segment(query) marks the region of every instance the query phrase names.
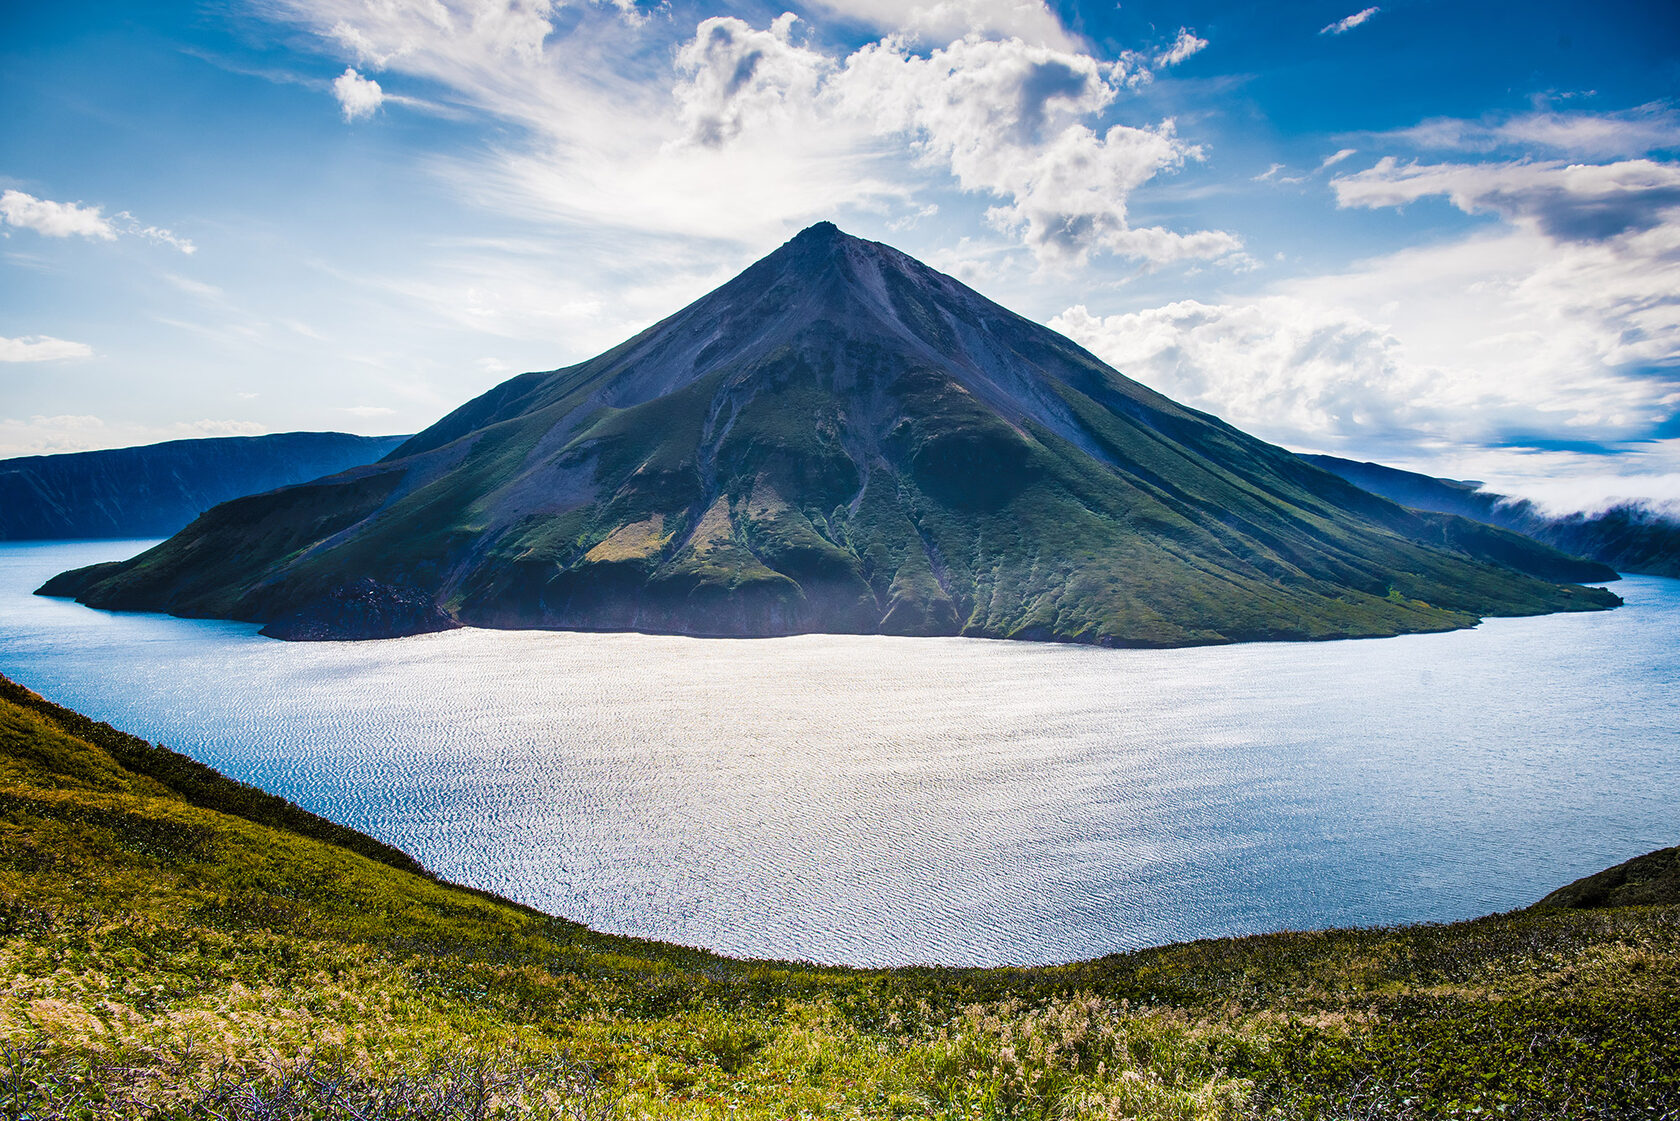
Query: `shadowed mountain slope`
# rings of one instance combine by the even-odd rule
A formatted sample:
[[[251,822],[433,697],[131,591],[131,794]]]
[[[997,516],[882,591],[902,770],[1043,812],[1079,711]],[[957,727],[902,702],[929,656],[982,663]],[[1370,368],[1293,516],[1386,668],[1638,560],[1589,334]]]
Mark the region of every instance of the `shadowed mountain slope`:
[[[142,537],[158,537],[176,533],[213,506],[231,499],[311,480],[379,459],[405,440],[403,436],[366,437],[334,432],[297,432],[261,436],[179,440],[137,447],[0,460],[0,540]]]
[[[130,561],[61,575],[41,590],[103,607],[263,621],[279,637],[370,637],[453,625],[641,630],[743,636],[818,631],[1031,638],[1148,646],[1382,635],[1470,626],[1481,616],[1602,608],[1620,602],[1612,593],[1552,582],[1613,579],[1615,573],[1475,522],[1407,510],[1127,379],[1078,346],[887,246],[852,238],[826,223],[811,228],[709,295],[605,354],[570,368],[515,377],[452,413],[371,467],[215,508],[170,541]]]
[[[1456,514],[1518,532],[1566,553],[1597,560],[1621,571],[1680,578],[1680,521],[1638,503],[1622,502],[1597,512],[1549,515],[1531,502],[1481,490],[1478,484],[1438,478],[1376,464],[1310,454],[1301,457],[1365,489],[1416,509]]]

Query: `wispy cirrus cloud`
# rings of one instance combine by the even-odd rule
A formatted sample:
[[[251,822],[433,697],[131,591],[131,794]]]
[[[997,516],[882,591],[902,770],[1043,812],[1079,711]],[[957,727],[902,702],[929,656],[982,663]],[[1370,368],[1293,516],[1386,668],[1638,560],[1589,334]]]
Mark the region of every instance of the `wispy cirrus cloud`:
[[[1362,25],[1381,12],[1381,7],[1372,6],[1364,9],[1325,26],[1320,30],[1319,35],[1341,35]]]
[[[1187,28],[1180,28],[1177,36],[1172,45],[1155,58],[1156,65],[1166,67],[1177,65],[1206,48],[1209,44],[1208,40],[1200,38]]]
[[[1524,113],[1469,119],[1439,117],[1427,119],[1414,126],[1375,135],[1377,141],[1404,145],[1426,151],[1490,153],[1506,149],[1534,154],[1551,152],[1579,159],[1604,159],[1642,155],[1656,151],[1680,148],[1680,112],[1669,102],[1653,102],[1625,110],[1601,112],[1576,111],[1562,112],[1547,108]]]

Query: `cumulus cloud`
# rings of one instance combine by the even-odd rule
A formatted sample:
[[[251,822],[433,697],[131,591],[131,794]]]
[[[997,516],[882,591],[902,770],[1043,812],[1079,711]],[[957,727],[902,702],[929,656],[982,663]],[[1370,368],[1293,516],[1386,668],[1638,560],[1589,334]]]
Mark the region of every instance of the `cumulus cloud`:
[[[78,203],[63,203],[41,199],[13,188],[0,193],[0,223],[58,238],[78,236],[107,241],[115,240],[119,234],[135,236],[169,246],[189,255],[197,251],[188,239],[178,237],[167,229],[141,223],[130,212],[122,211],[106,219],[100,207],[88,207]]]
[[[823,76],[834,68],[824,55],[795,45],[790,39],[797,17],[787,12],[772,22],[769,28],[761,31],[734,17],[712,17],[699,24],[694,38],[678,52],[677,67],[687,77],[675,88],[686,141],[715,148],[739,135],[747,121],[789,116],[815,100]]]
[[[1049,324],[1120,370],[1181,402],[1217,414],[1238,427],[1292,445],[1351,437],[1407,443],[1438,432],[1456,410],[1472,403],[1448,374],[1407,361],[1403,345],[1388,329],[1352,311],[1297,298],[1273,296],[1238,304],[1211,304],[1188,300],[1129,314],[1097,317],[1081,305],[1068,309]]]
[[[1392,461],[1470,447],[1492,448],[1567,443],[1617,445],[1646,438],[1680,410],[1680,294],[1670,281],[1680,260],[1680,226],[1671,223],[1608,241],[1555,241],[1537,226],[1518,227],[1387,255],[1338,274],[1289,280],[1256,299],[1214,305],[1188,301],[1124,315],[1096,316],[1082,307],[1070,308],[1052,324],[1123,370],[1168,394],[1284,445]]]
[[[90,358],[93,353],[92,348],[86,344],[40,335],[15,338],[0,337],[0,362],[19,363]]]
[[[1598,165],[1519,161],[1487,164],[1405,164],[1387,156],[1371,169],[1331,181],[1342,207],[1395,207],[1431,195],[1443,195],[1465,213],[1494,213],[1516,224],[1533,224],[1555,240],[1599,241],[1653,228],[1675,218],[1674,210],[1680,206],[1680,165],[1641,159]]]
[[[32,230],[45,236],[63,238],[73,236],[81,236],[110,241],[116,239],[116,232],[110,221],[103,217],[99,207],[85,207],[76,203],[63,203],[41,199],[20,191],[9,189],[0,194],[0,220],[14,227]]]
[[[347,122],[370,116],[379,110],[385,100],[385,96],[378,82],[363,76],[352,67],[348,67],[332,82],[332,90],[341,107],[344,118]]]
[[[1380,7],[1373,6],[1362,10],[1330,24],[1321,29],[1319,34],[1341,35],[1365,23],[1381,11]]]
[[[1172,120],[1116,125],[1115,99],[1149,74],[1147,57],[1131,54],[1105,61],[1083,52],[1043,0],[950,0],[908,5],[832,0],[825,10],[897,31],[846,56],[818,47],[792,13],[760,26],[733,15],[705,19],[667,54],[653,50],[616,16],[597,20],[574,4],[562,35],[548,0],[271,0],[281,11],[320,30],[367,65],[418,76],[461,103],[524,127],[528,139],[443,169],[475,200],[590,226],[763,241],[791,225],[852,207],[910,216],[926,208],[928,191],[956,188],[993,199],[989,220],[1047,263],[1077,262],[1093,252],[1125,255],[1151,263],[1236,255],[1238,239],[1222,231],[1131,227],[1127,196],[1143,183],[1202,158],[1202,149],[1179,138]],[[1202,41],[1186,30],[1162,55],[1184,57]],[[928,51],[922,38],[936,32],[958,36]]]
[[[1127,217],[1127,196],[1148,180],[1203,156],[1200,148],[1180,141],[1170,118],[1153,127],[1115,125],[1100,133],[1083,121],[1107,107],[1118,94],[1111,71],[1089,56],[1031,46],[1018,40],[964,40],[921,56],[890,38],[855,52],[835,80],[843,102],[859,115],[870,116],[879,131],[909,135],[916,141],[924,161],[948,167],[962,189],[1003,199],[987,213],[995,228],[1016,234],[1044,261],[1077,262],[1093,251],[1104,250],[1158,264],[1186,258],[1222,256],[1240,251],[1240,241],[1224,231],[1174,232],[1159,228],[1132,228]]]
[[[1180,28],[1177,38],[1171,46],[1156,57],[1156,64],[1163,67],[1169,67],[1184,61],[1208,46],[1208,40],[1200,38],[1186,28]]]
[[[1680,165],[1646,158],[1599,164],[1533,160],[1428,164],[1385,157],[1370,169],[1331,180],[1339,206],[1387,209],[1439,196],[1467,214],[1493,215],[1499,222],[1460,240],[1402,250],[1332,275],[1282,281],[1260,298],[1223,304],[1183,302],[1129,314],[1100,316],[1072,307],[1052,325],[1164,392],[1288,446],[1361,455],[1441,473],[1473,471],[1505,491],[1581,508],[1589,494],[1608,500],[1660,497],[1659,482],[1680,470],[1680,441],[1654,440],[1680,408],[1680,200]],[[1571,449],[1613,449],[1620,463],[1637,465],[1633,483],[1604,473],[1605,457]],[[1543,475],[1576,480],[1546,491]]]
[[[924,37],[941,45],[972,34],[1020,39],[1030,44],[1074,51],[1080,46],[1076,38],[1067,31],[1058,16],[1040,0],[862,0],[814,0],[817,6],[837,15],[862,22],[880,30]]]

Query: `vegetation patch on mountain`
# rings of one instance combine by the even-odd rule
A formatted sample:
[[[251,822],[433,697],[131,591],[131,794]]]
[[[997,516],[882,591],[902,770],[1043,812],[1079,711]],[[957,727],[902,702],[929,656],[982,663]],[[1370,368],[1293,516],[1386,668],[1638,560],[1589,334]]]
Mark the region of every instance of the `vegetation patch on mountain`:
[[[887,246],[850,237],[828,224],[814,226],[709,295],[605,354],[567,369],[518,376],[467,404],[367,468],[215,507],[171,539],[130,561],[62,574],[40,590],[97,606],[256,621],[289,638],[377,637],[454,625],[630,630],[737,636],[822,632],[952,635],[1157,647],[1259,640],[1381,636],[1469,627],[1485,616],[1604,609],[1621,601],[1583,583],[1615,579],[1616,572],[1503,530],[1401,507],[1129,380],[1075,344]]]
[[[1591,911],[1547,906],[1450,925],[1278,934],[1197,942],[1045,968],[864,970],[725,958],[695,949],[608,935],[437,879],[391,849],[5,683],[0,709],[0,1108],[14,1118],[790,1118],[1325,1119],[1370,1118],[1675,1119],[1680,1105],[1680,906],[1608,897]]]

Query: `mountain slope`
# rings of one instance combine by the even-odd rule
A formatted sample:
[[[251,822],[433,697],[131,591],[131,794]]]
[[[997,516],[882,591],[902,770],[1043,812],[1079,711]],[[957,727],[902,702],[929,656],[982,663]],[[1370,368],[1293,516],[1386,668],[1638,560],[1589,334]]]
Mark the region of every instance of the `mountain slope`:
[[[238,783],[60,707],[0,677],[0,1025],[0,1097],[8,1116],[39,1118],[524,1118],[773,1121],[787,1117],[1214,1120],[1513,1116],[1536,1121],[1670,1116],[1680,1088],[1680,913],[1673,904],[1574,911],[1543,907],[1443,926],[1288,933],[1210,940],[1042,968],[860,970],[727,958],[668,944],[607,935],[429,877],[405,856]],[[179,788],[177,764],[194,768],[191,796]]]
[[[381,458],[403,441],[404,437],[365,437],[333,432],[302,432],[261,436],[182,440],[137,447],[0,460],[0,540],[155,537],[173,534],[218,503],[336,473]]]
[[[1481,490],[1477,484],[1439,478],[1365,462],[1308,454],[1302,458],[1367,490],[1417,509],[1455,514],[1521,533],[1566,553],[1597,560],[1620,571],[1680,578],[1680,521],[1638,504],[1621,503],[1596,513],[1576,513],[1560,516],[1547,515],[1527,499],[1515,499]]]
[[[1384,635],[1470,626],[1481,616],[1600,608],[1620,602],[1613,594],[1550,582],[1612,579],[1615,573],[1470,522],[1407,511],[1125,378],[1062,336],[1013,314],[900,252],[819,224],[718,289],[622,345],[578,366],[511,379],[412,438],[379,464],[214,509],[167,543],[130,561],[63,575],[41,589],[96,605],[264,621],[280,637],[363,637],[469,624],[755,635],[826,631],[969,635],[1156,646],[1261,639]]]

